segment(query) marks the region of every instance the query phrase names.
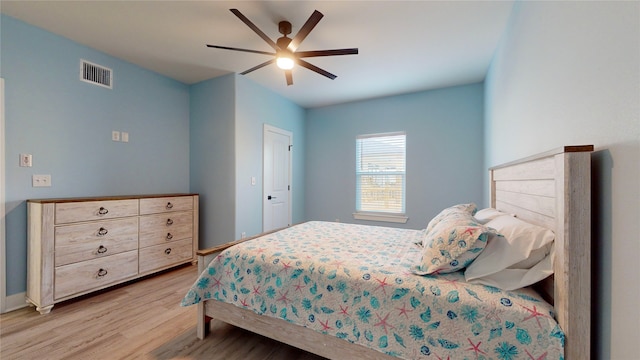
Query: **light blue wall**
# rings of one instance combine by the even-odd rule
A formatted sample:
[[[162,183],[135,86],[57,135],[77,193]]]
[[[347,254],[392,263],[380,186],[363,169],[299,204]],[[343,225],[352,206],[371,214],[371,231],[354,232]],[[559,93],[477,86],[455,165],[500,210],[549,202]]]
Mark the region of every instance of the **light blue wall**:
[[[205,248],[240,239],[243,231],[248,237],[262,232],[262,138],[263,124],[267,123],[292,132],[296,143],[301,147],[293,156],[294,169],[293,200],[293,222],[304,220],[304,109],[274,93],[239,75],[230,74],[225,76],[205,81],[191,86],[191,127],[190,148],[191,154],[190,177],[191,191],[200,193],[200,248]],[[256,185],[252,186],[250,180],[252,176],[256,177]]]
[[[236,222],[235,235],[238,239],[243,231],[248,237],[262,232],[262,194],[263,126],[267,124],[289,131],[293,134],[294,146],[292,150],[292,222],[297,223],[305,220],[304,209],[305,180],[304,176],[305,132],[305,110],[292,102],[268,90],[254,82],[238,74],[236,78],[236,197]],[[256,186],[252,186],[250,181],[251,177],[256,177]]]
[[[7,296],[26,290],[26,199],[37,198],[180,192],[189,192],[189,90],[187,86],[6,16],[2,15],[0,22],[0,76],[5,79],[6,183],[6,255],[7,275]],[[112,68],[114,75],[112,90],[88,84],[79,80],[80,58]],[[31,181],[32,174],[51,174],[52,188],[32,188]],[[111,130],[128,132],[131,140],[127,143],[111,141]],[[18,167],[19,153],[33,154],[33,167]]]
[[[200,194],[200,237],[199,242],[200,248],[210,247],[234,240],[235,208],[235,104],[235,75],[231,74],[194,84],[190,88],[190,103],[191,127],[189,144],[190,150],[190,190]]]
[[[596,149],[592,156],[592,335],[593,359],[637,359],[640,292],[638,255],[640,251],[640,92],[640,2],[547,2],[523,1],[517,3],[502,41],[495,55],[486,82],[486,165],[490,166],[567,145],[578,144],[594,144]]]
[[[428,221],[442,209],[455,203],[475,201],[479,205],[483,199],[482,178],[487,176],[483,162],[483,84],[467,85],[313,109],[307,110],[306,147],[306,176],[305,209],[307,219],[369,224],[395,226],[418,229],[426,227]],[[406,210],[409,221],[403,225],[353,220],[352,214],[355,210],[355,139],[358,134],[382,133],[397,131],[407,131],[407,187]]]

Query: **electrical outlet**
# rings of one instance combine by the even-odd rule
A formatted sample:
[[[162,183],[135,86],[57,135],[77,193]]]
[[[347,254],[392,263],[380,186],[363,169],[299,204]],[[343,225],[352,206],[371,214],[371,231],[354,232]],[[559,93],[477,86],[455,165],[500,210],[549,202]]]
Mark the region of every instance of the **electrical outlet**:
[[[20,154],[19,166],[22,167],[32,167],[32,155],[30,154]]]
[[[246,232],[242,232],[241,235],[241,239],[244,239],[246,236]]]
[[[46,174],[48,175],[33,175],[32,178],[32,186],[35,187],[51,187],[51,175]]]

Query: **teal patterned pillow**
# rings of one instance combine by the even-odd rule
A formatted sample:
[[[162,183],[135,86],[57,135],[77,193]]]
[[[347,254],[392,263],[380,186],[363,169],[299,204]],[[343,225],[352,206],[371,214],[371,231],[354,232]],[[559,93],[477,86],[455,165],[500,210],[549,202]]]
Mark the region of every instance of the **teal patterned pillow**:
[[[463,208],[455,210],[450,210],[447,216],[443,218],[426,232],[423,253],[419,264],[413,271],[418,274],[446,273],[461,270],[470,264],[485,248],[489,235],[496,232],[491,229],[477,222],[473,217],[472,213]]]
[[[427,232],[432,231],[433,227],[445,219],[458,218],[467,214],[474,215],[477,210],[476,204],[472,203],[466,204],[460,204],[449,207],[444,209],[429,222],[426,229]]]

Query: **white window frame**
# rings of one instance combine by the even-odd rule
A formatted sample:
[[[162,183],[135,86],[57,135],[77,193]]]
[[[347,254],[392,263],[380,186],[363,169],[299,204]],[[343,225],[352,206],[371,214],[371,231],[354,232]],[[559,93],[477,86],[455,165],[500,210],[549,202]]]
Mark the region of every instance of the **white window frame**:
[[[353,214],[353,219],[362,220],[401,223],[406,223],[408,219],[406,215],[406,136],[406,132],[391,132],[389,133],[383,133],[359,135],[356,138],[356,197],[355,202],[356,210]],[[376,138],[392,136],[397,136],[401,135],[405,137],[405,149],[404,160],[405,164],[404,171],[394,172],[403,175],[402,212],[391,212],[363,211],[359,210],[361,198],[359,181],[358,177],[362,175],[370,175],[374,173],[370,172],[362,172],[359,167],[358,152],[359,141],[363,139],[372,138]],[[395,174],[392,172],[388,172],[384,175],[390,175]]]

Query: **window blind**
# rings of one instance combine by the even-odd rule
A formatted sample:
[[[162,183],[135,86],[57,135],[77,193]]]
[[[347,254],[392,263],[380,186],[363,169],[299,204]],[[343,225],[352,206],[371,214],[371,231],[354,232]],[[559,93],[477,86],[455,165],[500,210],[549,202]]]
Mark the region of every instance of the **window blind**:
[[[356,137],[356,212],[367,212],[401,214],[405,214],[406,152],[406,132],[393,133],[360,135]]]

